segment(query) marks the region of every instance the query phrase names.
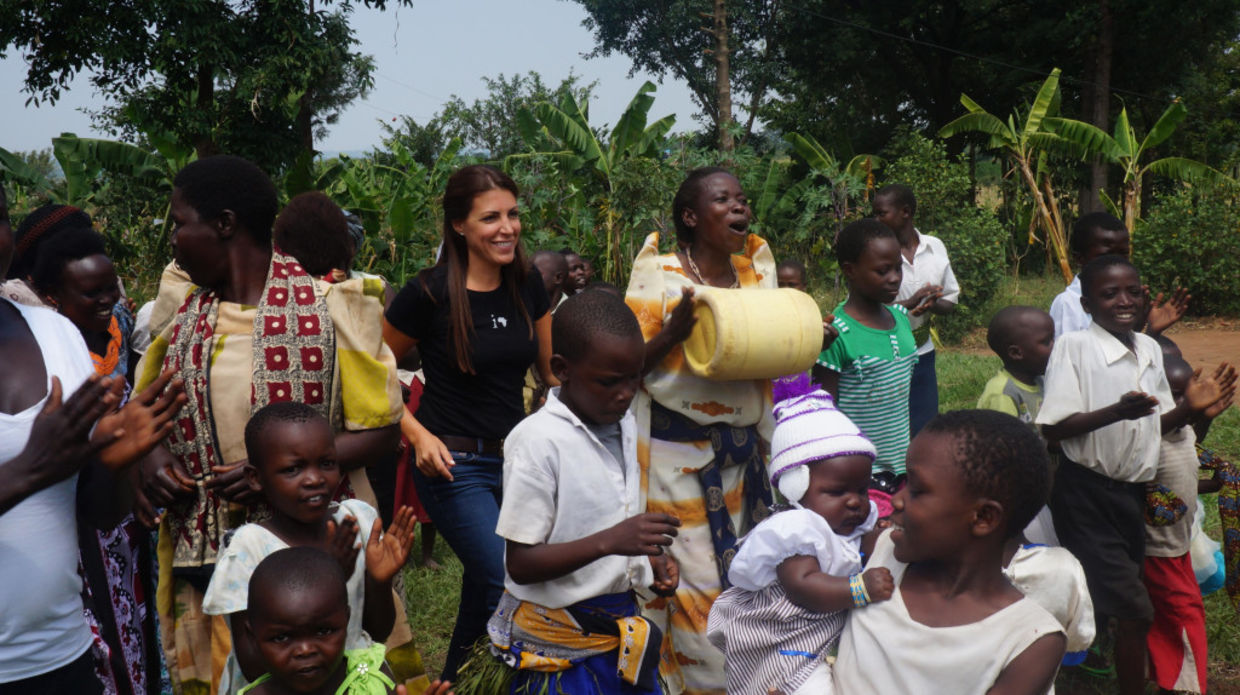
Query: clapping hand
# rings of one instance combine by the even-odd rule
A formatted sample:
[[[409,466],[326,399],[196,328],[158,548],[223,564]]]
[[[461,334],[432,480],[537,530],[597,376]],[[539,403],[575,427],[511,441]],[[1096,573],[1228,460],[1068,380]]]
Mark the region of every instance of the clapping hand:
[[[366,547],[366,570],[371,579],[381,583],[389,582],[406,562],[414,537],[414,529],[416,522],[412,508],[404,506],[398,510],[392,523],[386,533],[382,533],[382,519],[375,519]]]
[[[35,418],[26,445],[14,461],[33,472],[38,479],[41,488],[65,480],[80,470],[83,465],[125,433],[113,423],[114,429],[97,428],[93,438],[90,433],[97,420],[118,402],[124,383],[110,378],[102,379],[92,376],[68,399],[62,401],[62,385],[58,377],[53,376],[49,394],[43,407]]]
[[[327,522],[327,551],[335,558],[347,577],[351,577],[355,569],[359,547],[356,541],[359,530],[355,516],[346,515],[339,524],[330,518]],[[381,522],[377,518],[376,525]],[[372,531],[372,539],[374,535]]]
[[[1235,392],[1237,375],[1235,369],[1226,363],[1221,363],[1209,377],[1202,377],[1203,371],[1200,367],[1194,371],[1193,377],[1185,390],[1184,397],[1186,403],[1191,410],[1198,413],[1203,413],[1220,402],[1233,396]]]
[[[151,452],[172,430],[175,424],[173,419],[187,400],[184,390],[184,382],[180,379],[172,380],[176,370],[169,369],[123,407],[100,418],[96,433],[110,433],[120,430],[125,434],[119,437],[101,450],[99,456],[101,461],[112,470],[123,468]]]
[[[1134,420],[1152,414],[1158,405],[1157,399],[1145,393],[1137,391],[1131,391],[1121,396],[1119,400],[1112,407],[1121,420]]]
[[[1148,307],[1146,321],[1147,331],[1152,335],[1158,335],[1182,318],[1192,297],[1184,287],[1176,288],[1167,304],[1163,304],[1164,294],[1160,292],[1151,301],[1148,287],[1143,287]]]

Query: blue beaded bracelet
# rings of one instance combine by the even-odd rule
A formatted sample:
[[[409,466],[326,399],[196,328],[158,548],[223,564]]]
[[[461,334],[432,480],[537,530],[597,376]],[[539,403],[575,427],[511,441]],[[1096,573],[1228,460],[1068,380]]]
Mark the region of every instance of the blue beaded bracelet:
[[[854,605],[854,607],[860,608],[869,604],[871,600],[865,585],[861,574],[854,574],[849,577],[849,585]]]

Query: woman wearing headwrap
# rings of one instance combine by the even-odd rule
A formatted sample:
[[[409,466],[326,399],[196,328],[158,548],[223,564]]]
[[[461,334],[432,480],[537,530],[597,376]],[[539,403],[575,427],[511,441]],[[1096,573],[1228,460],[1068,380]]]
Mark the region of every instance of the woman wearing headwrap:
[[[381,285],[358,280],[327,285],[309,275],[297,261],[271,246],[271,228],[277,210],[276,189],[258,166],[238,157],[216,156],[190,163],[176,175],[171,201],[172,241],[175,260],[192,281],[187,296],[181,284],[160,290],[180,293],[180,309],[147,351],[136,372],[139,389],[163,368],[173,368],[184,381],[190,400],[167,443],[144,462],[139,509],[146,518],[160,521],[158,601],[161,635],[172,681],[178,692],[215,691],[231,642],[225,619],[202,614],[202,597],[226,532],[244,522],[257,501],[244,476],[246,457],[242,434],[251,412],[271,402],[295,400],[314,406],[334,424],[339,465],[349,472],[347,494],[374,502],[362,467],[396,447],[400,406],[394,361],[381,336]],[[154,507],[168,507],[161,516]]]

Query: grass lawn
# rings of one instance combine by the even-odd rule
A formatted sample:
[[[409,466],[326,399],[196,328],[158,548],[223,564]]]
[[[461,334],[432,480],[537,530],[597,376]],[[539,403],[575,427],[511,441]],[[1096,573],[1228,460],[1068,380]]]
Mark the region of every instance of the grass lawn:
[[[436,571],[410,566],[404,572],[406,602],[413,630],[428,670],[433,676],[441,670],[454,621],[461,584],[461,565],[440,537],[436,543],[435,557],[444,568]],[[942,349],[937,358],[941,410],[948,410],[974,407],[985,383],[1000,367],[999,359],[986,349],[983,330],[965,338],[961,345]],[[1214,693],[1240,693],[1240,621],[1222,590],[1205,599],[1210,650],[1209,687]],[[1062,281],[1038,278],[1021,278],[1018,284],[1008,280],[986,303],[989,312],[1010,304],[1018,303],[1046,307],[1063,286]],[[1240,412],[1232,407],[1213,424],[1206,443],[1234,461],[1240,453]],[[1112,693],[1115,689],[1115,682],[1081,676],[1069,669],[1057,681],[1056,692],[1063,695]],[[1202,497],[1206,530],[1216,539],[1220,537],[1219,521],[1214,496]],[[827,298],[819,296],[820,304],[828,307]]]

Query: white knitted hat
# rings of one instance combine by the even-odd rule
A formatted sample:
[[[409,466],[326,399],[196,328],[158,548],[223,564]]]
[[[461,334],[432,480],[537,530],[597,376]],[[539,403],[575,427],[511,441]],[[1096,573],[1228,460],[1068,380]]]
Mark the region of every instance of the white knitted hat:
[[[852,455],[865,455],[872,460],[876,458],[876,448],[851,420],[836,407],[830,394],[820,388],[814,388],[806,374],[776,380],[773,385],[775,426],[771,442],[771,455],[767,470],[771,481],[788,501],[797,506],[808,489],[809,471],[805,464],[824,459]]]

